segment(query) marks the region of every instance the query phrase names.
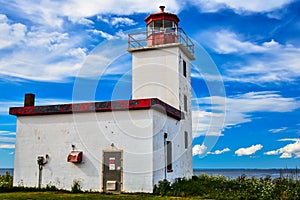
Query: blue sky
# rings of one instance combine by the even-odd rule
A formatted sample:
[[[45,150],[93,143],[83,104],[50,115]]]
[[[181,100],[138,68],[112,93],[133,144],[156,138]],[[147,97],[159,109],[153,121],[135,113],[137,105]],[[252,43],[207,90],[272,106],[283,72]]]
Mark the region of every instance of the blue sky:
[[[176,13],[181,20],[180,25],[191,38],[202,46],[210,56],[217,67],[217,71],[227,95],[210,91],[210,86],[217,92],[220,85],[210,85],[216,80],[198,65],[199,60],[192,65],[200,70],[194,70],[192,76],[192,85],[194,92],[193,102],[194,108],[193,154],[194,168],[270,168],[299,167],[300,155],[300,55],[300,0],[256,0],[250,1],[236,0],[146,1],[142,0],[108,1],[92,0],[88,2],[72,0],[61,1],[8,1],[0,0],[0,145],[0,168],[13,167],[14,149],[16,126],[16,117],[7,115],[9,107],[22,106],[25,93],[36,93],[36,105],[74,102],[74,86],[77,80],[89,84],[90,79],[96,80],[97,85],[89,85],[97,90],[93,96],[81,97],[80,101],[95,100],[99,101],[111,99],[115,84],[122,82],[121,92],[112,98],[130,98],[130,55],[123,55],[108,68],[99,80],[94,78],[96,68],[87,68],[91,54],[97,52],[98,54],[113,53],[114,48],[110,48],[102,41],[109,41],[126,36],[126,31],[138,28],[144,28],[144,18],[149,14],[158,11],[158,6],[164,4],[167,11]]]

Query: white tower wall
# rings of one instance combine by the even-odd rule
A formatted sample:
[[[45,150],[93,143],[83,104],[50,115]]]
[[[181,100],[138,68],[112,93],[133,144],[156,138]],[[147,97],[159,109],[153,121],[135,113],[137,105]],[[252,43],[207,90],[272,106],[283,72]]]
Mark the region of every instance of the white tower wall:
[[[178,47],[172,47],[168,48],[160,48],[143,50],[132,52],[132,99],[148,98],[152,98],[154,97],[159,99],[178,109],[179,109],[179,96],[178,55]]]
[[[165,153],[163,154],[162,150],[156,151],[157,147],[162,145],[163,141],[163,133],[167,133],[169,137],[165,139],[172,142],[172,153],[173,167],[172,171],[166,173],[161,169],[154,172],[154,183],[156,183],[163,178],[166,178],[172,181],[176,178],[185,177],[190,177],[193,175],[192,162],[192,119],[191,96],[191,83],[190,58],[185,47],[178,43],[173,44],[166,44],[157,46],[140,48],[132,51],[132,99],[147,98],[157,98],[182,111],[184,118],[179,121],[174,120],[174,122],[165,126],[162,130],[154,126],[154,131],[159,132],[159,133],[154,134],[154,165],[160,165],[156,163],[165,163]],[[154,115],[155,125],[162,123],[160,116]],[[184,62],[185,64],[185,71],[184,68]],[[157,166],[153,168],[158,168]]]

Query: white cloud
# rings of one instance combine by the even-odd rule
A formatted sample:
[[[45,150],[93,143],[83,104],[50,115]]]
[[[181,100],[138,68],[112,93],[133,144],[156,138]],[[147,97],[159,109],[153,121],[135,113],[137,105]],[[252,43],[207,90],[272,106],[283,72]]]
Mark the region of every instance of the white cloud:
[[[38,29],[40,30],[34,30],[27,33],[28,37],[26,39],[26,43],[28,47],[38,47],[45,46],[50,52],[56,50],[58,50],[62,48],[66,45],[66,42],[70,39],[68,33],[53,32],[49,32],[42,29]]]
[[[254,154],[259,150],[263,148],[264,147],[260,144],[255,144],[257,145],[252,145],[251,147],[245,148],[241,148],[235,151],[235,154],[239,156],[249,155],[253,155]]]
[[[16,134],[15,132],[5,131],[0,131],[0,149],[5,149],[14,148],[14,144],[16,140]]]
[[[251,122],[252,118],[251,113],[258,112],[278,112],[282,113],[287,112],[291,112],[296,109],[300,108],[300,102],[295,98],[288,97],[283,97],[275,91],[263,91],[259,92],[251,92],[243,94],[236,95],[224,98],[225,97],[208,97],[198,98],[197,101],[202,110],[193,110],[193,136],[198,137],[202,135],[222,136],[222,131],[224,128],[228,128],[244,123]],[[211,103],[212,98],[220,100],[214,100],[215,104],[213,106]],[[222,119],[225,117],[225,122],[223,127]],[[224,104],[226,101],[226,107]],[[226,110],[224,111],[224,105]]]
[[[270,53],[275,51],[273,50],[277,50],[285,48],[290,50],[294,48],[294,47],[289,44],[285,45],[282,45],[273,39],[270,40],[272,41],[260,43],[255,44],[255,43],[248,40],[247,38],[232,31],[224,29],[217,31],[210,31],[204,32],[200,34],[200,38],[204,39],[206,39],[202,41],[216,52],[222,54],[230,54],[235,53],[239,54],[256,53]]]
[[[283,155],[280,156],[280,158],[292,158],[292,154],[290,153],[285,152],[281,154]]]
[[[298,64],[300,61],[299,52],[300,54],[300,48],[297,48],[289,44],[273,46],[273,47],[269,46],[267,47],[264,43],[265,50],[264,54],[262,54],[260,59],[253,58],[249,58],[243,66],[236,66],[226,71],[229,76],[224,78],[226,80],[235,80],[243,82],[261,83],[268,82],[279,82],[283,81],[287,82],[292,81],[299,77],[300,77],[300,72],[298,69]]]
[[[0,23],[2,24],[3,23],[7,23],[8,21],[8,19],[6,15],[0,14]]]
[[[16,135],[16,133],[15,132],[5,131],[0,131],[0,136],[4,136],[3,135],[7,136]]]
[[[286,138],[282,139],[277,140],[279,141],[289,141],[300,142],[300,138]]]
[[[11,52],[7,51],[3,53],[0,62],[0,77],[9,81],[14,77],[13,81],[26,79],[38,81],[61,82],[68,81],[68,78],[77,76],[85,62],[90,49],[84,48],[86,39],[88,37],[88,33],[75,33],[53,28],[32,25],[30,29],[25,33],[21,41],[18,37],[14,37],[15,41],[10,39],[5,33],[0,36],[0,46],[14,45],[15,47]],[[126,51],[127,45],[127,34],[121,31],[118,31],[113,35],[103,31],[94,29],[89,31],[107,40],[120,39],[126,38],[123,42],[123,51]],[[129,24],[134,24],[135,22],[128,18],[117,17],[112,18],[114,25]],[[76,22],[87,25],[92,25],[92,22],[86,18],[82,17]],[[118,43],[114,46],[106,50],[110,52],[110,54],[115,54],[113,51],[117,52]],[[0,15],[0,21],[5,23],[10,20],[4,15]],[[91,69],[89,73],[84,77],[94,77],[95,75]],[[99,68],[99,64],[98,62],[94,68]],[[3,42],[1,42],[1,37],[3,37]],[[9,40],[9,44],[5,43]],[[102,67],[107,67],[106,65]]]
[[[239,57],[241,61],[237,63],[224,63],[225,72],[223,76],[223,81],[228,81],[249,82],[256,83],[290,81],[294,80],[300,76],[300,72],[298,69],[298,64],[300,61],[300,49],[290,44],[281,44],[273,39],[267,42],[259,43],[255,43],[241,35],[239,35],[234,32],[227,30],[216,31],[214,30],[200,33],[199,40],[203,41],[206,45],[214,51],[220,54],[224,54],[243,55]],[[259,60],[257,56],[250,56],[254,53],[259,54]]]
[[[111,22],[112,25],[117,26],[131,26],[136,24],[136,22],[133,22],[135,21],[131,19],[126,17],[114,17]]]
[[[64,2],[63,9],[63,13],[71,18],[75,19],[81,16],[92,16],[99,13],[104,14],[109,14],[107,13],[122,15],[126,15],[136,13],[144,13],[158,11],[158,6],[163,2],[166,6],[168,11],[177,12],[180,8],[179,3],[174,0],[167,1],[154,3],[150,1],[143,0],[139,1],[129,0],[119,1],[113,0],[109,1],[93,0],[88,3],[74,0],[69,0]]]
[[[210,38],[209,42],[209,46],[214,49],[217,53],[224,54],[239,53],[237,54],[244,53],[251,53],[264,52],[265,48],[261,46],[252,43],[248,41],[242,41],[240,37],[236,34],[227,30],[222,30],[213,34],[209,33],[205,33],[203,34],[206,38]]]
[[[50,27],[58,29],[62,28],[63,23],[64,21],[63,17],[64,15],[62,12],[62,6],[64,6],[65,5],[60,2],[54,1],[49,1],[49,0],[38,2],[31,0],[27,1],[13,1],[5,2],[7,6],[14,8],[15,12],[15,14],[36,24],[40,26]],[[65,0],[64,3],[68,3]]]
[[[20,43],[21,41],[25,39],[25,35],[27,30],[27,27],[24,25],[20,23],[9,23],[9,21],[6,15],[0,14],[0,33],[1,31],[0,38],[0,49],[2,49],[7,48]]]
[[[266,155],[278,155],[279,154],[276,150],[272,150],[267,152],[263,153]]]
[[[14,8],[19,15],[26,17],[30,20],[41,25],[45,24],[48,26],[62,28],[64,18],[66,17],[70,20],[75,23],[84,18],[104,14],[128,15],[135,13],[145,13],[158,11],[158,5],[165,4],[168,11],[173,12],[178,12],[182,8],[179,3],[174,0],[169,0],[169,1],[153,3],[152,1],[142,0],[138,1],[130,0],[125,0],[121,1],[113,0],[108,1],[98,0],[91,0],[87,3],[83,1],[71,0],[59,1],[45,1],[37,2],[33,0],[30,0],[25,2],[21,1],[9,1],[5,2],[9,6]]]
[[[193,145],[192,152],[193,156],[198,155],[200,155],[204,154],[207,148],[204,144],[200,145],[198,144],[194,146]]]
[[[84,25],[92,25],[95,23],[93,21],[85,18],[80,18],[82,19],[79,19],[78,23]]]
[[[146,13],[158,11],[158,4],[147,1],[140,1],[126,0],[121,2],[93,0],[88,3],[71,0],[60,2],[46,0],[41,2],[30,0],[26,2],[18,1],[8,1],[4,4],[6,8],[11,8],[14,13],[15,19],[19,19],[23,24],[16,22],[1,13],[0,18],[0,48],[11,48],[11,51],[1,52],[0,67],[0,77],[7,80],[22,80],[26,79],[38,81],[44,81],[61,82],[68,81],[68,78],[76,76],[85,60],[90,50],[87,43],[88,33],[83,30],[73,31],[68,30],[75,28],[76,23],[78,24],[87,25],[93,29],[94,23],[90,18],[91,17],[104,15],[108,16],[108,20],[104,20],[118,27],[135,25],[135,21],[124,15],[136,13]],[[126,36],[120,31],[115,34],[110,34],[100,29],[93,32],[105,39],[114,39],[118,37]],[[179,7],[175,0],[165,2],[168,11],[175,12],[179,10]],[[110,14],[115,15],[115,17],[110,17]]]
[[[23,40],[23,43],[11,53],[3,53],[0,62],[0,75],[4,78],[8,76],[16,77],[24,79],[43,81],[62,81],[69,77],[76,76],[77,73],[86,56],[87,50],[84,48],[79,47],[82,38],[75,36],[71,36],[66,33],[62,33],[55,31],[47,31],[43,29],[35,29],[28,32]]]
[[[300,154],[300,138],[287,138],[285,139],[281,139],[278,141],[294,141],[294,143],[288,144],[285,146],[276,150],[272,150],[264,153],[266,155],[277,155],[281,154],[280,157],[281,158],[292,158],[294,156],[295,158],[299,158]]]
[[[16,138],[16,134],[15,132],[5,131],[0,131],[0,146],[3,145],[11,145],[15,143],[16,139],[15,136]]]
[[[138,23],[134,21],[134,20],[127,17],[112,17],[112,18],[109,16],[102,16],[98,15],[97,18],[97,20],[102,21],[113,26],[119,27],[122,26],[132,26],[137,24]]]
[[[230,151],[230,149],[229,148],[225,148],[222,150],[217,150],[213,152],[208,152],[208,154],[213,154],[217,155],[225,153]]]
[[[227,106],[231,106],[232,109],[238,105],[243,108],[238,109],[240,110],[248,113],[251,112],[290,112],[300,107],[300,102],[295,98],[287,97],[283,97],[275,91],[263,91],[259,92],[251,92],[239,95],[233,96],[233,98],[227,98],[226,103],[227,101]]]
[[[92,30],[91,32],[96,35],[99,35],[103,38],[110,40],[115,39],[115,36],[112,35],[108,33],[104,32],[100,30]]]
[[[97,20],[102,21],[108,24],[110,23],[110,22],[109,18],[104,16],[98,15],[97,18]]]
[[[0,144],[0,149],[11,149],[15,148],[15,145],[13,144]]]
[[[269,132],[273,133],[277,133],[282,132],[288,129],[288,127],[280,127],[282,128],[274,129],[270,129]]]
[[[265,1],[257,0],[248,1],[240,0],[194,0],[190,2],[197,6],[201,9],[202,12],[216,12],[221,9],[228,8],[233,10],[237,13],[241,14],[245,12],[268,12],[282,8],[282,7],[291,2],[293,1],[291,0],[275,0],[277,1],[269,0],[263,0]]]
[[[192,122],[193,130],[193,138],[198,137],[202,135],[211,136],[217,136],[215,137],[223,136],[222,132],[223,126],[224,114],[222,113],[215,113],[206,111],[202,111],[198,110],[197,111],[193,111],[192,115],[193,119],[193,124]]]
[[[15,143],[16,139],[12,137],[2,136],[0,136],[0,143]]]

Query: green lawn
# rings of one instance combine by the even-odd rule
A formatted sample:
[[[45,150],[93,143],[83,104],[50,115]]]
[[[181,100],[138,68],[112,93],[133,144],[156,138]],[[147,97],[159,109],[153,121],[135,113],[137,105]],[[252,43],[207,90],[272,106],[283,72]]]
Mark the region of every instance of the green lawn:
[[[162,200],[173,199],[184,200],[201,199],[196,197],[192,198],[168,197],[162,197],[156,196],[149,194],[125,194],[115,195],[111,194],[91,193],[78,193],[78,194],[62,192],[11,192],[7,193],[0,193],[0,199],[3,200],[30,200],[41,200],[39,199],[48,200],[56,199],[65,200],[71,200],[84,199],[88,200],[97,199],[105,200],[114,199],[143,200],[147,199],[152,200]]]

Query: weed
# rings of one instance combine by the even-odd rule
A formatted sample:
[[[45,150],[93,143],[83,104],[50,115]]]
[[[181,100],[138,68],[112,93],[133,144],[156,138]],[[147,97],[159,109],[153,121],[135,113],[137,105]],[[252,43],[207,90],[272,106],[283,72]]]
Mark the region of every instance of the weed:
[[[74,193],[78,193],[82,192],[81,184],[80,180],[74,179],[73,182],[73,184],[71,188],[71,192]]]

